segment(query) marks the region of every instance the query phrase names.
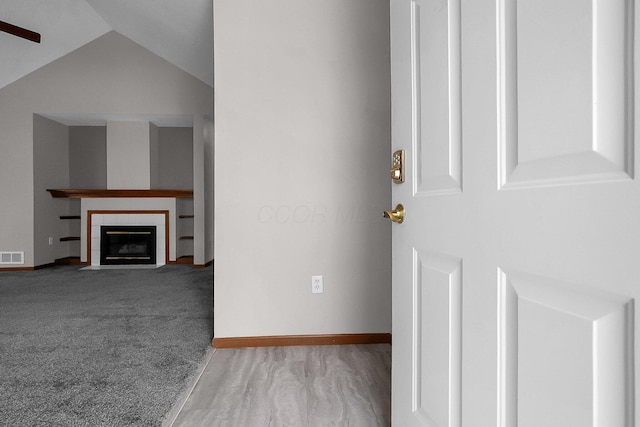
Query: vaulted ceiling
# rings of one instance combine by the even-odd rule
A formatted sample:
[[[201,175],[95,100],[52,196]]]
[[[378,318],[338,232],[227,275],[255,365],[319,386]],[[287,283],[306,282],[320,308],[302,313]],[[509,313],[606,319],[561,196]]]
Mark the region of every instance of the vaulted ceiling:
[[[2,63],[0,70],[0,88],[49,63],[112,30],[116,31],[206,83],[213,86],[213,0],[3,0],[0,4],[0,20],[40,33],[43,41],[39,44],[0,32],[0,56]]]

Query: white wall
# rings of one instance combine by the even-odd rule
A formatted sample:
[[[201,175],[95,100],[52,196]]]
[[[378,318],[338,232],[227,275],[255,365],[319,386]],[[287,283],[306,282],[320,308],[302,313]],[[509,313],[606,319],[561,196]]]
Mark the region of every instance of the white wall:
[[[211,115],[213,91],[211,87],[115,32],[110,32],[73,52],[0,89],[0,183],[0,204],[0,251],[25,251],[25,266],[35,266],[35,242],[47,237],[47,230],[40,230],[44,235],[34,235],[34,173],[34,166],[33,114],[48,114],[71,115],[75,113],[96,114],[136,115],[144,114]]]
[[[391,330],[391,277],[390,224],[382,220],[382,211],[390,206],[390,141],[389,6],[387,0],[219,0],[214,2],[215,130],[215,257],[215,337],[309,334],[383,333]],[[311,294],[311,275],[324,275],[325,293]]]

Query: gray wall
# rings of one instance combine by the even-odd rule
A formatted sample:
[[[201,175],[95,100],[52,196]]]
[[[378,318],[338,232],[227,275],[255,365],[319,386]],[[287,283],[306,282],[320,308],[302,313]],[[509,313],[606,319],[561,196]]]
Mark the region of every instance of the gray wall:
[[[215,257],[215,249],[214,245],[215,239],[215,196],[214,166],[215,158],[215,152],[214,127],[213,122],[210,118],[205,118],[204,125],[204,159],[205,165],[212,165],[204,168],[204,186],[205,212],[207,216],[205,223],[205,260],[213,260]]]
[[[193,188],[193,129],[188,127],[157,127],[151,123],[150,130],[150,145],[151,189],[188,189]],[[106,126],[69,126],[70,188],[107,188],[106,130]]]
[[[149,123],[149,181],[150,189],[161,188],[153,186],[157,181],[158,172],[157,171],[157,166],[159,162],[160,151],[159,150],[159,128],[155,125],[153,123]]]
[[[193,236],[194,220],[191,218],[178,218],[176,221],[176,229],[178,238],[176,241],[176,258],[187,256],[194,256],[194,245],[192,240],[179,239],[180,236]],[[193,215],[193,201],[190,199],[181,198],[176,200],[176,215]]]
[[[69,126],[69,137],[70,187],[81,189],[102,189],[107,188],[106,161],[106,126]]]
[[[151,148],[152,144],[151,131],[152,125],[148,122],[140,121],[107,122],[107,189],[151,189]]]
[[[158,161],[154,166],[152,163],[152,188],[179,189],[186,189],[193,188],[193,129],[184,127],[160,127],[158,130]]]
[[[213,92],[211,87],[115,32],[110,32],[15,82],[0,89],[0,146],[2,150],[0,157],[0,182],[13,184],[0,186],[0,198],[3,207],[0,211],[0,251],[25,251],[25,266],[35,266],[35,250],[43,250],[33,244],[47,239],[49,231],[38,228],[38,236],[34,232],[35,189],[34,184],[34,160],[33,113],[71,115],[75,113],[98,114],[177,114],[212,115]],[[47,256],[38,256],[38,264],[54,261]],[[201,215],[196,221],[206,221],[206,215]],[[60,168],[59,173],[69,173]]]
[[[69,215],[70,204],[63,200],[53,199],[46,190],[50,188],[65,188],[69,186],[69,153],[68,148],[69,130],[67,126],[37,115],[33,115],[33,142],[34,154],[33,158],[34,172],[34,190],[33,197],[35,210],[34,227],[36,239],[34,243],[37,256],[35,260],[36,265],[46,264],[56,259],[70,256],[71,251],[77,248],[77,242],[60,242],[59,238],[70,236],[72,222],[68,220],[60,220],[59,215]],[[53,244],[49,246],[49,237],[53,238]]]
[[[207,218],[206,207],[206,194],[205,171],[207,167],[207,158],[205,155],[205,137],[204,133],[205,125],[205,116],[200,115],[194,116],[193,127],[193,161],[194,183],[193,190],[194,194],[193,203],[193,212],[195,217],[193,229],[194,261],[194,265],[204,265],[207,261],[205,250],[199,251],[194,249],[205,248],[206,238],[205,234],[207,227],[205,221],[198,221],[198,218]]]
[[[309,334],[378,333],[391,332],[391,226],[382,219],[382,210],[390,208],[391,188],[389,173],[390,158],[389,4],[387,0],[231,0],[214,2],[215,130],[215,255],[215,337]],[[324,294],[311,294],[311,275],[324,275]]]

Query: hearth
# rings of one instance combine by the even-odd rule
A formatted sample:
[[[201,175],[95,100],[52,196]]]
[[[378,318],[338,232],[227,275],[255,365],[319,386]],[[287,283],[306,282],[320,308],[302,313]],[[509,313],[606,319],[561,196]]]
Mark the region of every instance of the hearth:
[[[111,225],[109,226],[101,226],[100,253],[100,265],[106,265],[129,264],[156,264],[156,226],[141,226]]]

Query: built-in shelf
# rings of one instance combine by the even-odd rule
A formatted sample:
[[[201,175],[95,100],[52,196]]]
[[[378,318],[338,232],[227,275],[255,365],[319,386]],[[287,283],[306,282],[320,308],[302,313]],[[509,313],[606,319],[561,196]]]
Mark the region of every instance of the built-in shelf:
[[[55,198],[193,198],[193,190],[165,189],[135,190],[136,189],[46,189]]]
[[[177,263],[189,263],[193,264],[194,242],[194,211],[193,200],[182,199],[176,201],[177,216],[178,220],[176,224],[176,230],[177,240],[176,249]]]
[[[67,237],[63,237],[59,239],[61,242],[68,241],[78,241],[82,238],[75,236],[71,236]]]
[[[68,215],[64,216],[60,216],[59,219],[64,220],[68,220],[81,219],[81,216],[79,215]]]
[[[175,262],[177,264],[193,264],[193,255],[183,255],[185,256],[178,257]]]
[[[87,265],[89,264],[85,262],[81,262],[80,257],[78,256],[71,256],[67,257],[58,259],[55,260],[55,264],[60,265]]]

